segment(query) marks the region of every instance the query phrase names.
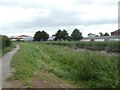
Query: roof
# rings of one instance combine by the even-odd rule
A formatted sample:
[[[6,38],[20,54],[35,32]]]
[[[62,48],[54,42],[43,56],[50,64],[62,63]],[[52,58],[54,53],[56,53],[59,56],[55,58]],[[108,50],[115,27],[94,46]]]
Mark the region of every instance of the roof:
[[[19,37],[30,37],[26,35],[19,35],[21,36],[16,36]]]
[[[14,39],[20,39],[32,37],[32,36],[25,35],[22,35],[18,36],[12,36],[9,38]]]
[[[111,35],[113,33],[120,33],[120,29],[117,30],[112,32],[111,31]]]

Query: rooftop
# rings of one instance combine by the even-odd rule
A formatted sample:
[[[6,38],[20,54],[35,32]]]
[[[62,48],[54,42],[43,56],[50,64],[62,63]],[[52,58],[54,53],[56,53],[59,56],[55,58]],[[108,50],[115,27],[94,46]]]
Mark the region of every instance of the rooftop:
[[[116,30],[112,32],[111,33],[111,34],[116,32],[117,34],[119,32],[120,34],[120,29]]]

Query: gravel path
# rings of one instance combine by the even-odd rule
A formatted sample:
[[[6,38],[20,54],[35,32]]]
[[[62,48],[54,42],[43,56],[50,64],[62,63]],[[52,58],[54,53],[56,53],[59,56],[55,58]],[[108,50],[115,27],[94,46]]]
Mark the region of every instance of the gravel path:
[[[13,57],[20,48],[19,44],[18,46],[17,44],[16,48],[15,48],[11,51],[9,52],[1,58],[0,59],[0,70],[1,68],[0,73],[0,77],[1,75],[0,80],[1,81],[0,86],[1,84],[2,83],[2,88],[9,88],[9,86],[5,80],[11,75],[11,72],[10,63]],[[0,87],[0,88],[1,88],[1,87]]]

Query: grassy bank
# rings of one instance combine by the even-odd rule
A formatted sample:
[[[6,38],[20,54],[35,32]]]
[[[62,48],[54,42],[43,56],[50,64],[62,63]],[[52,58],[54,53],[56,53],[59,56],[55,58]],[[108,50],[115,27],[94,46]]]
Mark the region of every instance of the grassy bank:
[[[49,79],[51,76],[48,74],[52,74],[59,78],[66,81],[71,82],[78,86],[83,87],[102,88],[106,87],[107,88],[111,88],[118,87],[118,57],[112,56],[106,56],[102,54],[97,52],[77,51],[73,49],[71,49],[67,47],[60,46],[56,46],[38,43],[19,43],[21,47],[21,48],[17,54],[14,57],[11,63],[11,67],[15,68],[15,70],[14,74],[8,79],[13,80],[21,80],[25,86],[31,86],[32,88],[31,80],[30,82],[31,78],[35,75],[35,73],[42,73],[37,76],[35,77],[39,80],[41,80],[42,77],[45,81],[46,78]],[[49,76],[45,77],[44,76],[45,76],[42,72],[48,73],[46,74]],[[48,82],[52,82],[51,78]],[[43,76],[39,76],[42,75],[44,75]],[[39,79],[37,78],[38,76],[39,78]]]
[[[100,51],[104,50],[108,52],[120,52],[120,42],[84,42],[80,41],[82,42],[78,41],[74,42],[76,41],[72,42],[66,41],[55,41],[57,42],[53,41],[49,41],[47,42],[42,42],[46,44],[57,45],[66,46],[72,48],[79,48],[91,50],[96,50]]]

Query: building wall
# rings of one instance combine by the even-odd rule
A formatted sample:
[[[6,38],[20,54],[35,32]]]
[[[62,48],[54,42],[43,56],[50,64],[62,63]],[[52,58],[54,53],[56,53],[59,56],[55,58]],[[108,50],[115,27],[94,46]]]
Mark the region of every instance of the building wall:
[[[83,39],[80,41],[91,41],[91,39]]]
[[[120,29],[118,30],[117,30],[113,32],[111,32],[111,36],[120,36]]]
[[[114,32],[116,33],[112,33],[111,36],[120,36],[120,33]]]
[[[94,41],[102,42],[106,40],[104,39],[95,39]]]
[[[120,39],[118,38],[112,38],[114,39],[109,39],[109,41],[120,41]]]
[[[120,41],[120,37],[118,36],[114,37],[116,36],[112,37],[114,36],[110,36],[108,37],[96,37],[92,38],[94,37],[90,38],[84,38],[80,41],[94,41],[98,42],[107,41]]]
[[[33,41],[33,37],[32,36],[28,36],[22,35],[24,36],[13,36],[11,37],[11,41],[19,41],[17,40],[24,41]]]
[[[17,39],[11,39],[11,41],[17,41]]]
[[[33,37],[25,37],[27,38],[23,38],[23,41],[33,41]]]

